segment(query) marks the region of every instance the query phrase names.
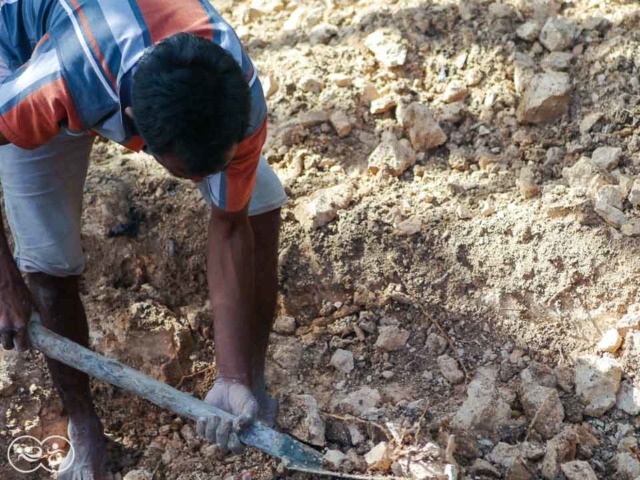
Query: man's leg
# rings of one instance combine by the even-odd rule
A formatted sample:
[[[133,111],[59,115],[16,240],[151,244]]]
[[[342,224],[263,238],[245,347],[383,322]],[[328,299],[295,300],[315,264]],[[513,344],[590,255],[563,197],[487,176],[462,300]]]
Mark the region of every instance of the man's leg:
[[[15,257],[20,270],[26,274],[27,283],[46,327],[83,345],[88,346],[88,325],[79,293],[79,276],[85,266],[80,240],[82,197],[92,139],[87,137],[71,137],[60,135],[42,148],[32,151],[26,151],[10,146],[0,148],[0,179],[4,192],[7,215],[15,243]],[[107,451],[102,426],[93,407],[88,378],[85,374],[47,358],[53,382],[61,397],[70,421],[69,433],[75,449],[75,459],[69,469],[57,477],[61,480],[75,479],[84,480],[106,478]]]
[[[255,323],[257,344],[254,351],[253,366],[253,380],[255,393],[260,406],[259,418],[262,422],[269,425],[275,425],[277,413],[277,401],[267,395],[265,376],[266,357],[270,334],[275,316],[278,285],[278,255],[281,208],[270,212],[250,217],[251,224],[255,239],[255,292],[256,312]]]

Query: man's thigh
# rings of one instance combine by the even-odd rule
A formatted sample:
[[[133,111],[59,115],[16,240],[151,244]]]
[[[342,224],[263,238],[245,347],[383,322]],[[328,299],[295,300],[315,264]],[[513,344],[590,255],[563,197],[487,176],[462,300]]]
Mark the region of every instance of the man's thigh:
[[[74,137],[62,133],[42,147],[33,151],[23,150],[12,145],[0,147],[0,182],[4,196],[6,213],[15,242],[15,257],[20,270],[27,273],[41,272],[56,276],[78,275],[83,271],[85,263],[80,239],[83,189],[86,177],[93,138],[88,136]]]
[[[261,156],[257,171],[256,185],[249,205],[249,216],[255,216],[275,210],[284,206],[288,199],[282,184],[276,174],[270,166],[265,158]],[[199,184],[199,188],[208,205],[214,204],[219,207],[219,201],[214,192],[220,191],[219,184],[221,177],[220,173],[207,178],[205,181]]]

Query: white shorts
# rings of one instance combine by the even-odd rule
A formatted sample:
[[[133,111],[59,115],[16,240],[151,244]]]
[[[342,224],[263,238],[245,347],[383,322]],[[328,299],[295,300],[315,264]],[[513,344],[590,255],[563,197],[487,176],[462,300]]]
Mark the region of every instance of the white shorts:
[[[84,270],[85,262],[81,244],[81,223],[83,190],[89,163],[89,157],[93,141],[93,136],[72,136],[62,133],[38,149],[29,151],[11,145],[0,147],[0,183],[4,197],[6,213],[15,242],[15,259],[21,271],[28,273],[39,272],[61,277],[80,274]],[[255,189],[249,205],[249,215],[254,216],[280,208],[286,203],[287,197],[280,181],[265,159],[261,157],[258,169]],[[213,175],[200,184],[199,188],[208,205],[217,201],[211,194],[211,185],[217,182]],[[11,72],[0,63],[0,90],[2,80]]]

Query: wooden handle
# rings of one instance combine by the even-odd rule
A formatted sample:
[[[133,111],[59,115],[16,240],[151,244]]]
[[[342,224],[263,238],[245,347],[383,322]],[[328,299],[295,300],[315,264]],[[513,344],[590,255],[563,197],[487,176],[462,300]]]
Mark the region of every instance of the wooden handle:
[[[196,421],[201,417],[215,416],[233,421],[235,416],[197,399],[120,363],[97,354],[43,327],[38,314],[34,312],[29,323],[29,336],[31,345],[46,356],[79,370],[95,378],[106,382],[142,397],[162,408]],[[322,454],[288,436],[257,423],[239,435],[240,440],[247,445],[252,446],[272,456],[282,459],[287,467],[293,469],[297,466],[301,468],[322,468]]]

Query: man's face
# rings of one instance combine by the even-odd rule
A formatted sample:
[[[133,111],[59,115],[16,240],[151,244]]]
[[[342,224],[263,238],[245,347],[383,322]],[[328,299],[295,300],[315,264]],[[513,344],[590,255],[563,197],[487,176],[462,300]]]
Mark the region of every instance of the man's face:
[[[235,144],[224,154],[225,163],[223,168],[210,172],[206,175],[201,176],[188,174],[183,161],[178,158],[174,153],[168,153],[163,155],[153,154],[152,155],[169,173],[176,177],[190,180],[196,183],[202,182],[207,176],[222,172],[228,167],[236,152],[237,148],[237,144]]]

